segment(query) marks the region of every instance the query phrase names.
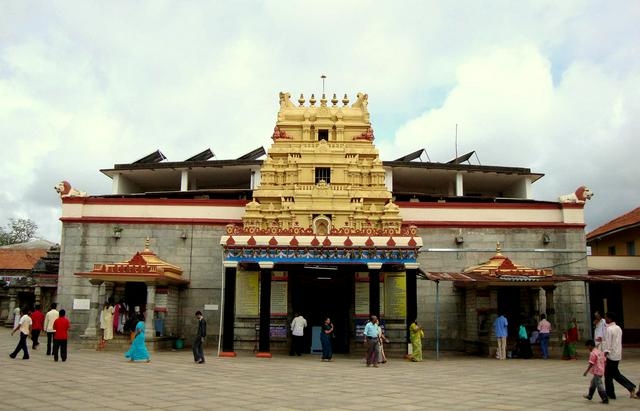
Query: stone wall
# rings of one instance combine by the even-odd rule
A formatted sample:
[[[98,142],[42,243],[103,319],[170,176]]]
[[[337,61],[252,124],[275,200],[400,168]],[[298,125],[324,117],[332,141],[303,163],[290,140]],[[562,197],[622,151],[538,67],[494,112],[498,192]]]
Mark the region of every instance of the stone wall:
[[[203,311],[208,323],[209,335],[213,337],[207,339],[207,344],[217,344],[220,311],[204,311],[204,304],[220,304],[221,287],[222,255],[219,240],[225,227],[202,225],[162,225],[118,224],[122,229],[119,239],[113,238],[113,224],[93,224],[65,223],[63,227],[59,281],[57,299],[60,308],[68,309],[73,326],[72,337],[83,333],[88,321],[89,311],[72,310],[74,298],[91,298],[91,285],[87,279],[77,277],[73,273],[91,271],[95,263],[113,263],[129,260],[135,253],[144,249],[145,237],[150,237],[150,249],[162,259],[183,269],[183,278],[190,281],[190,286],[179,291],[180,303],[170,304],[178,308],[176,313],[169,312],[168,316],[177,315],[177,335],[188,337],[194,334],[197,326],[194,314],[197,310]],[[170,301],[178,299],[172,290]],[[186,239],[181,238],[186,233]]]
[[[197,328],[194,311],[203,311],[208,327],[207,345],[217,345],[220,321],[222,274],[222,249],[219,243],[225,227],[205,225],[164,225],[118,224],[122,229],[119,239],[113,238],[113,224],[93,224],[65,223],[63,227],[59,285],[57,300],[61,308],[67,309],[74,325],[72,336],[82,334],[87,324],[89,312],[72,310],[73,298],[91,298],[91,287],[87,279],[77,277],[73,273],[90,271],[95,263],[110,263],[126,261],[144,248],[144,238],[150,237],[150,249],[165,261],[180,266],[184,271],[183,277],[190,281],[190,285],[179,290],[179,297],[172,291],[168,316],[177,316],[177,330],[171,330],[190,342]],[[425,228],[418,230],[424,242],[418,261],[422,270],[437,272],[459,272],[466,268],[486,261],[495,254],[496,241],[500,241],[503,253],[516,263],[538,268],[552,266],[556,275],[586,274],[585,234],[581,229],[507,228]],[[440,348],[458,350],[465,349],[465,340],[472,340],[477,334],[478,321],[476,308],[486,306],[489,311],[496,303],[495,298],[481,297],[443,281],[439,283],[440,307]],[[588,312],[583,281],[559,284],[553,295],[557,322],[564,325],[573,315],[577,318],[582,336],[588,329]],[[425,330],[424,349],[435,349],[436,283],[420,278],[417,283],[418,317]],[[245,327],[236,331],[243,348],[252,349],[255,343],[255,324],[246,321]],[[218,311],[204,311],[204,304],[218,305]],[[547,234],[552,242],[543,245],[543,234]],[[456,245],[456,236],[463,236],[464,243]]]
[[[418,231],[422,237],[424,245],[420,252],[418,261],[422,270],[434,272],[460,272],[466,268],[483,263],[495,254],[496,242],[500,242],[503,254],[518,264],[536,268],[552,267],[555,275],[566,275],[587,274],[584,230],[577,229],[509,228],[423,228]],[[449,282],[441,281],[439,285],[440,307],[440,349],[464,349],[464,340],[470,341],[477,340],[478,314],[477,308],[486,309],[491,313],[489,320],[493,322],[497,305],[497,294],[483,300],[477,298],[475,292],[466,292]],[[582,336],[590,331],[584,281],[558,283],[554,296],[556,325],[564,325],[575,316]],[[435,349],[435,312],[436,284],[428,280],[418,280],[418,316],[425,329],[423,344],[427,349]],[[459,245],[455,243],[456,236],[463,236],[464,242]],[[543,244],[543,234],[547,234],[551,241],[547,244]]]

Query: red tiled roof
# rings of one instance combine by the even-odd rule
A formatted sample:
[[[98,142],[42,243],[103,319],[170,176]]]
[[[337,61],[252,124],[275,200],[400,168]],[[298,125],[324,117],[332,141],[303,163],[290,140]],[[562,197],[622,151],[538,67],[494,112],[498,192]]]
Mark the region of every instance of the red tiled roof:
[[[38,260],[47,255],[47,249],[0,249],[0,270],[31,270]]]
[[[640,207],[618,217],[599,227],[587,234],[587,240],[589,241],[593,239],[602,235],[621,228],[633,225],[640,223]]]

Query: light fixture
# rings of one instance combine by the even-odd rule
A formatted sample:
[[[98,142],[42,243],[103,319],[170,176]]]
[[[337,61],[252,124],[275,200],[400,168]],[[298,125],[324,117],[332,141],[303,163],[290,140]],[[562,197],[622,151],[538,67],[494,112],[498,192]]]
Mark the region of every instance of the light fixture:
[[[543,244],[549,244],[551,241],[551,239],[549,235],[550,234],[544,233],[542,237],[542,240]]]
[[[121,237],[121,232],[124,230],[119,226],[117,225],[113,227],[113,233],[112,237],[117,240],[118,239]]]
[[[306,269],[325,270],[337,270],[339,269],[335,266],[331,266],[315,265],[305,265],[304,268]]]
[[[187,233],[187,232],[183,230],[181,233],[180,238],[184,240],[186,240],[188,238]]]
[[[459,235],[455,237],[455,240],[456,244],[463,244],[464,242],[464,237],[461,235]]]

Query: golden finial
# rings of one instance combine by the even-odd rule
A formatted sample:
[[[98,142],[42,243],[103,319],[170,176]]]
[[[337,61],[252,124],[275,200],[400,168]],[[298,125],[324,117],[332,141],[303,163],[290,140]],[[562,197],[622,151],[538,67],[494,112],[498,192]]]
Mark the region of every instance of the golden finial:
[[[499,240],[496,244],[496,255],[501,255],[501,248]]]
[[[300,99],[299,97],[298,101],[300,105],[301,108],[304,104],[306,100],[305,99],[302,93],[301,92]]]
[[[343,105],[346,106],[347,106],[349,102],[349,98],[348,98],[346,93],[345,93],[343,98],[342,101]]]
[[[337,98],[336,93],[334,93],[331,101],[333,106],[336,106],[339,100]]]
[[[320,102],[321,102],[321,106],[326,107],[327,105],[327,99],[325,94],[323,92]]]
[[[147,236],[145,240],[145,250],[143,251],[151,251],[149,250],[150,242],[150,238]]]
[[[317,100],[316,101],[315,96],[313,93],[309,101],[309,102],[311,106],[314,106]]]

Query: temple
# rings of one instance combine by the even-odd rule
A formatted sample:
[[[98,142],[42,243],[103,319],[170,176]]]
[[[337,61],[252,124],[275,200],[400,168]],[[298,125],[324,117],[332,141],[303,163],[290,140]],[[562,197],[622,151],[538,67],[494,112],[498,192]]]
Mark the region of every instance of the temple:
[[[280,93],[278,111],[269,149],[258,148],[236,159],[217,159],[209,149],[184,161],[168,161],[159,150],[131,164],[119,164],[101,171],[114,181],[111,194],[87,196],[67,184],[61,186],[63,239],[57,298],[63,307],[73,308],[74,322],[86,342],[96,335],[97,310],[107,300],[128,301],[147,317],[148,338],[157,344],[193,334],[195,310],[203,311],[209,323],[211,345],[220,343],[221,353],[256,352],[263,356],[289,350],[291,318],[297,311],[307,318],[306,351],[319,352],[319,326],[329,316],[336,328],[335,352],[356,353],[362,349],[362,330],[369,314],[379,315],[391,344],[389,352],[403,355],[407,348],[407,326],[417,317],[426,329],[425,347],[486,353],[496,348],[489,325],[499,310],[509,315],[515,327],[521,316],[533,324],[542,312],[560,324],[575,316],[584,331],[590,326],[585,283],[584,203],[534,201],[531,185],[544,175],[524,168],[467,164],[468,156],[443,163],[419,161],[421,150],[392,161],[383,161],[377,150],[365,92],[357,94],[355,99],[311,95],[292,101],[290,93]]]

